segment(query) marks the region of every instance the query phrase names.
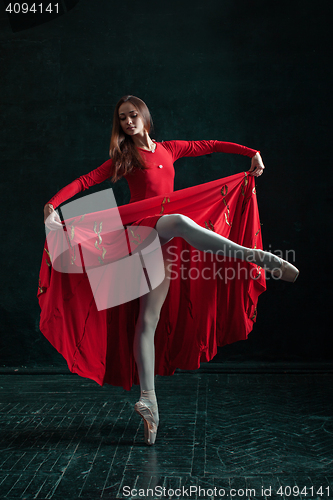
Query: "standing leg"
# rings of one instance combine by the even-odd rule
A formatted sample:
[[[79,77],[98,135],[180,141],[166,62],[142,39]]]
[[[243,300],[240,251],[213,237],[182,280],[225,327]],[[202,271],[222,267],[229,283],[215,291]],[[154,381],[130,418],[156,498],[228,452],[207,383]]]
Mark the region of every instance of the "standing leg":
[[[155,374],[155,356],[154,337],[160,314],[161,309],[168,292],[170,281],[170,273],[167,258],[164,262],[165,268],[165,277],[162,283],[150,292],[140,297],[140,309],[138,319],[136,324],[134,340],[134,356],[137,366],[139,376],[141,393],[139,402],[135,404],[135,409],[142,417],[144,421],[145,431],[145,439],[147,444],[154,444],[159,420],[158,407],[155,392],[154,376]],[[166,256],[166,248],[162,246],[163,255]]]

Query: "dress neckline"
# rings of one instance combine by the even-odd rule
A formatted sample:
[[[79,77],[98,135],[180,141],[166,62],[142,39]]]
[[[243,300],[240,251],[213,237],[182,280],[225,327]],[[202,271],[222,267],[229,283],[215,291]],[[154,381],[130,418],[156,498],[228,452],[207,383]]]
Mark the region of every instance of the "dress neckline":
[[[137,148],[145,152],[150,153],[155,153],[157,148],[157,142],[155,140],[151,140],[155,143],[155,149],[153,151],[149,150],[147,150],[143,148],[137,146]]]

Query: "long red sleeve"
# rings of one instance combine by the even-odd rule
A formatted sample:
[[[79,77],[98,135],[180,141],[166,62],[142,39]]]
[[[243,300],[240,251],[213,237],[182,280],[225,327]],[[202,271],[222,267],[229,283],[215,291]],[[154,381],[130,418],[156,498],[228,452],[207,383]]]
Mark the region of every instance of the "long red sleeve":
[[[238,154],[244,155],[252,158],[258,151],[235,143],[213,140],[189,141],[183,141],[175,140],[173,141],[169,141],[163,142],[163,145],[169,149],[173,156],[173,162],[182,157],[206,155],[215,152]]]
[[[55,209],[62,203],[72,197],[76,194],[96,184],[98,184],[111,177],[111,172],[112,160],[110,159],[105,162],[99,167],[93,170],[87,174],[81,176],[60,190],[50,199],[48,203],[52,204]]]

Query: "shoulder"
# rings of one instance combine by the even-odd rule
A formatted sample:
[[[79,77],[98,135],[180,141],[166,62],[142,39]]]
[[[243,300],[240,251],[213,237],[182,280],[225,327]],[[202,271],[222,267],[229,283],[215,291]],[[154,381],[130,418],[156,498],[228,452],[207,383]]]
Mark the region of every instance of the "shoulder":
[[[182,141],[172,140],[162,141],[164,140],[161,141],[156,143],[171,153],[174,153],[177,149],[178,143]]]
[[[170,140],[162,140],[160,141],[155,141],[157,145],[163,146],[163,147],[167,148],[171,146],[172,146],[172,144],[176,141]]]

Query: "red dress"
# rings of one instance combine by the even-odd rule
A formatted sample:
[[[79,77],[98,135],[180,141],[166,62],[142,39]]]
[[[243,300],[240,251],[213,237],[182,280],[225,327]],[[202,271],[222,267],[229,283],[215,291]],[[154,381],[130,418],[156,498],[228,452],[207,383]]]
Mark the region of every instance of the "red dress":
[[[204,252],[195,249],[182,238],[175,237],[172,241],[174,255],[187,257],[178,259],[166,298],[162,308],[155,336],[155,374],[172,375],[176,368],[195,370],[204,362],[211,360],[217,352],[217,347],[246,339],[256,320],[258,296],[266,289],[265,277],[260,267],[253,264],[209,254],[209,258],[203,259]],[[149,170],[138,170],[126,176],[131,193],[130,204],[118,207],[123,227],[146,226],[154,228],[158,219],[165,214],[180,213],[189,217],[200,225],[247,247],[262,248],[261,230],[256,195],[254,177],[245,172],[174,192],[174,163],[179,157],[204,155],[214,152],[235,153],[253,157],[257,151],[240,145],[218,141],[167,141],[156,144],[155,153],[139,149]],[[139,311],[139,298],[102,310],[97,309],[86,271],[80,274],[60,272],[53,267],[46,240],[39,279],[38,296],[41,309],[40,330],[66,360],[70,371],[94,380],[101,385],[107,383],[128,389],[139,382],[133,354],[133,340],[136,321]],[[79,192],[110,178],[112,162],[111,158],[91,172],[80,177],[62,189],[49,201],[55,208]],[[78,217],[69,222],[72,231],[79,226]],[[95,252],[100,252],[95,221]]]

